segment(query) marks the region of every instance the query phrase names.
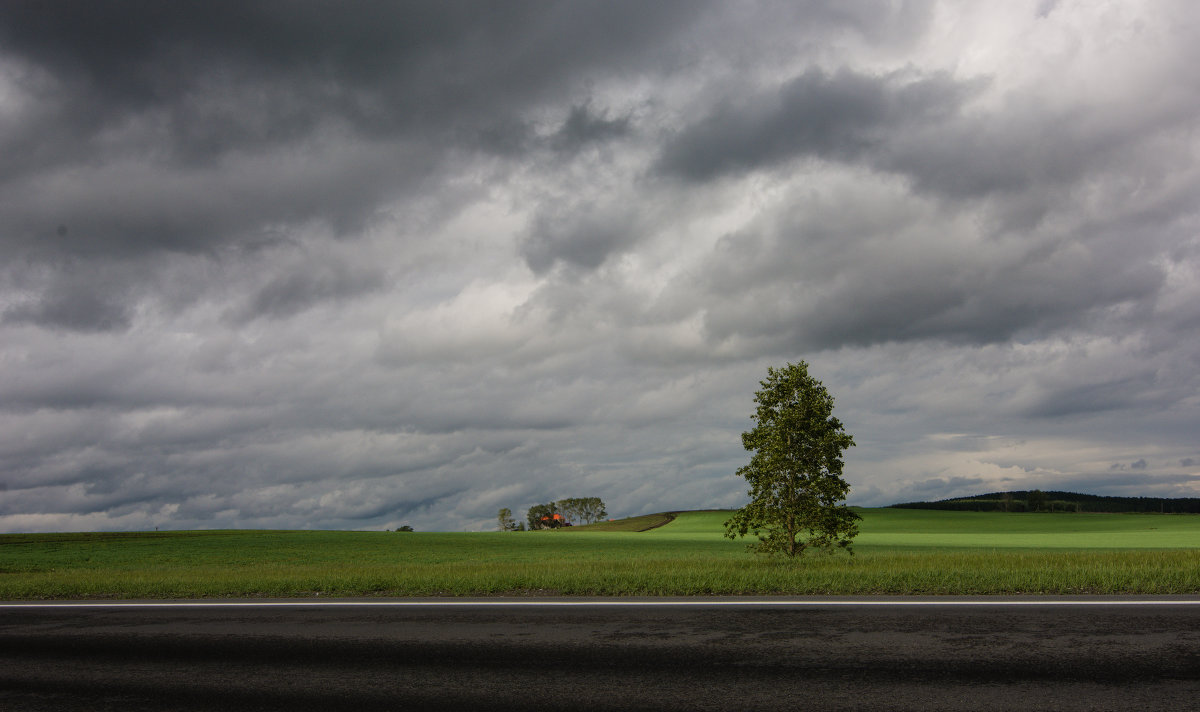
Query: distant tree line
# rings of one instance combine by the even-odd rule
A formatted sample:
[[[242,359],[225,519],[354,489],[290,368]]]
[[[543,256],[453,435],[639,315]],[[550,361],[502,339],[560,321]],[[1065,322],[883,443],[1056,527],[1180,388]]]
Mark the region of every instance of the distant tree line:
[[[509,508],[500,508],[498,515],[498,523],[501,531],[525,531],[527,521],[529,530],[550,529],[579,524],[588,524],[600,521],[608,516],[603,501],[597,497],[585,498],[568,498],[553,502],[535,505],[528,510],[525,523],[516,521]]]
[[[1041,490],[1001,492],[927,502],[913,502],[890,505],[894,508],[957,511],[1044,512],[1142,513],[1200,513],[1200,498],[1115,497],[1058,491],[1042,491]]]

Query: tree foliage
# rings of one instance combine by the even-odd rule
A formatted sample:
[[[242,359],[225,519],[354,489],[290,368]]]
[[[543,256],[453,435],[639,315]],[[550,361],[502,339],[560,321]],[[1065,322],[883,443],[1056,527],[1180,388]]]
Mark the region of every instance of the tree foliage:
[[[600,520],[607,516],[603,501],[597,497],[588,497],[586,498],[569,498],[558,501],[556,504],[567,520],[573,523],[578,522],[585,524],[589,524]]]
[[[517,531],[517,525],[512,515],[512,512],[510,508],[500,508],[498,514],[498,522],[500,531]]]
[[[549,503],[534,505],[527,511],[527,520],[529,525],[529,529],[534,530],[557,527],[557,521],[554,517],[555,514],[562,515],[554,501]]]
[[[727,538],[737,538],[752,532],[759,541],[749,547],[758,552],[794,557],[802,554],[806,548],[849,548],[852,539],[858,532],[858,516],[844,504],[850,485],[842,478],[844,450],[854,445],[853,437],[846,433],[841,422],[832,415],[834,400],[822,383],[809,375],[804,361],[778,369],[768,367],[768,375],[755,395],[754,429],[742,434],[743,447],[753,454],[749,463],[736,472],[748,482],[751,501],[725,522]]]
[[[530,529],[558,528],[578,523],[588,524],[598,521],[607,516],[604,503],[599,497],[590,497],[586,498],[568,498],[544,504],[535,505],[528,510],[527,519]]]

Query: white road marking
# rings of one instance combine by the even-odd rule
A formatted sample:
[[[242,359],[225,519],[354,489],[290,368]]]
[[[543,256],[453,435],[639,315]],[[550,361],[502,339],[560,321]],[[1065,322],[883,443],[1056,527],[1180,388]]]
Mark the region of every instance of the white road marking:
[[[829,599],[645,600],[610,599],[604,600],[512,600],[490,599],[447,600],[324,601],[311,599],[280,601],[162,601],[14,602],[0,603],[0,609],[199,608],[268,608],[409,607],[481,607],[492,608],[525,607],[827,607],[835,606],[880,607],[1022,607],[1057,606],[1200,606],[1200,599],[1088,599],[917,599]]]

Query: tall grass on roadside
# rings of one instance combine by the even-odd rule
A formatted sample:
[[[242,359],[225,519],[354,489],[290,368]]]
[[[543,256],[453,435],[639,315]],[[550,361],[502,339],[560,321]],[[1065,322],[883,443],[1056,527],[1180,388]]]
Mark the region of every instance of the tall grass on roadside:
[[[82,598],[167,598],[352,596],[605,595],[823,595],[852,594],[1171,594],[1200,592],[1200,554],[1171,550],[1149,552],[1041,552],[877,554],[849,559],[815,558],[801,562],[770,560],[646,560],[636,565],[614,561],[518,563],[503,565],[479,562],[359,567],[200,567],[175,571],[150,570],[49,572],[5,576],[0,599]]]

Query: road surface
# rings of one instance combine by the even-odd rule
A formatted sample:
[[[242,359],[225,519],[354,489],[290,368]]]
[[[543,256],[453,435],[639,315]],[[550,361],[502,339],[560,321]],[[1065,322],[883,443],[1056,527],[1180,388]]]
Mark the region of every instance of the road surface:
[[[289,605],[53,607],[0,605],[0,709],[7,710],[414,710],[1001,710],[1194,710],[1200,688],[1200,602],[1177,599],[1144,604],[1122,599],[1083,599],[1082,604],[943,598],[931,606],[912,599],[748,602],[744,600],[665,601],[567,602],[517,600],[517,607],[494,599],[448,605],[321,605],[292,601]]]

